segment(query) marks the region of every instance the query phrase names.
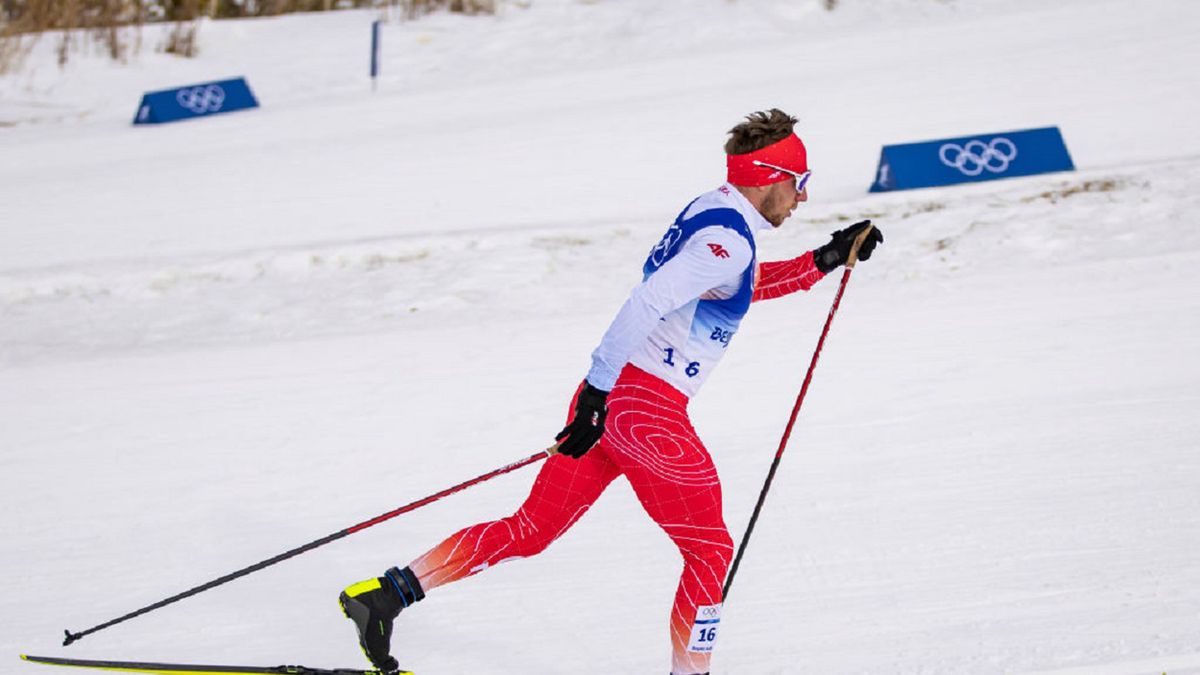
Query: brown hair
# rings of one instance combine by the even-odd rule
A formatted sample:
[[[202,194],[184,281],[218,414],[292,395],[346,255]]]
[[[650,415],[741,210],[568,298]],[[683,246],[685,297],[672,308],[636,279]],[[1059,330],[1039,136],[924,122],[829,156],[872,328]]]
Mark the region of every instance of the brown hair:
[[[773,144],[791,135],[798,120],[778,109],[773,108],[768,111],[758,111],[746,116],[746,121],[739,124],[729,131],[730,137],[724,145],[726,155],[737,155],[750,153]]]

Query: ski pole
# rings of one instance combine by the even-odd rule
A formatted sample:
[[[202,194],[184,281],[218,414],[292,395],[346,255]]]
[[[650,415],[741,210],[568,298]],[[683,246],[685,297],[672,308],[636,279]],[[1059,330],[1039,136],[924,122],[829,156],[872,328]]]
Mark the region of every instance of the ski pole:
[[[504,474],[517,470],[554,454],[559,445],[555,444],[530,456],[458,484],[398,508],[249,566],[95,626],[76,633],[66,630],[63,645],[67,646],[88,635],[195,595],[325,545],[429,504],[442,498]]]
[[[723,588],[723,601],[727,600],[734,579],[776,473],[811,380],[827,335],[858,257],[858,250],[874,228],[869,225],[853,242],[840,283],[794,406],[748,524],[747,529],[741,541]]]

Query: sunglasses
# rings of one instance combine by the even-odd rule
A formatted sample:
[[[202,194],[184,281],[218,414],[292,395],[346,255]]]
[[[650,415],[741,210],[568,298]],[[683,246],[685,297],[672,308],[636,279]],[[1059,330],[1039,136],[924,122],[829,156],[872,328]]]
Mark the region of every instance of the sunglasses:
[[[797,173],[788,169],[756,160],[752,163],[757,166],[774,170],[790,175],[796,179],[796,184],[795,188],[797,193],[803,192],[811,175],[811,171],[806,171],[802,173]]]

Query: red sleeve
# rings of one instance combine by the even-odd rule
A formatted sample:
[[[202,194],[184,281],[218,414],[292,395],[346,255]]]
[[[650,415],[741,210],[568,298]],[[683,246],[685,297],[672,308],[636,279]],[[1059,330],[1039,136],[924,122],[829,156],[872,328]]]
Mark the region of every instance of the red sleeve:
[[[813,254],[811,251],[789,260],[760,263],[752,297],[753,302],[781,297],[802,290],[808,290],[826,275],[815,266]]]

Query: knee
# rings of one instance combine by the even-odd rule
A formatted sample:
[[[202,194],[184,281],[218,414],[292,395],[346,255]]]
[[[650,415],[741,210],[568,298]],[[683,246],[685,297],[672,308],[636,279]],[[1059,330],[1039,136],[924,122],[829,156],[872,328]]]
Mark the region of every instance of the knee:
[[[686,532],[672,532],[672,537],[686,561],[701,563],[723,574],[730,564],[734,553],[733,542],[726,528],[722,526],[707,528],[687,528]]]
[[[734,552],[734,543],[727,530],[723,532],[724,537],[719,546],[718,553],[725,567],[728,567],[733,558]]]
[[[712,543],[708,548],[707,557],[723,571],[728,569],[734,554],[734,544],[727,530],[722,530],[721,536]]]

